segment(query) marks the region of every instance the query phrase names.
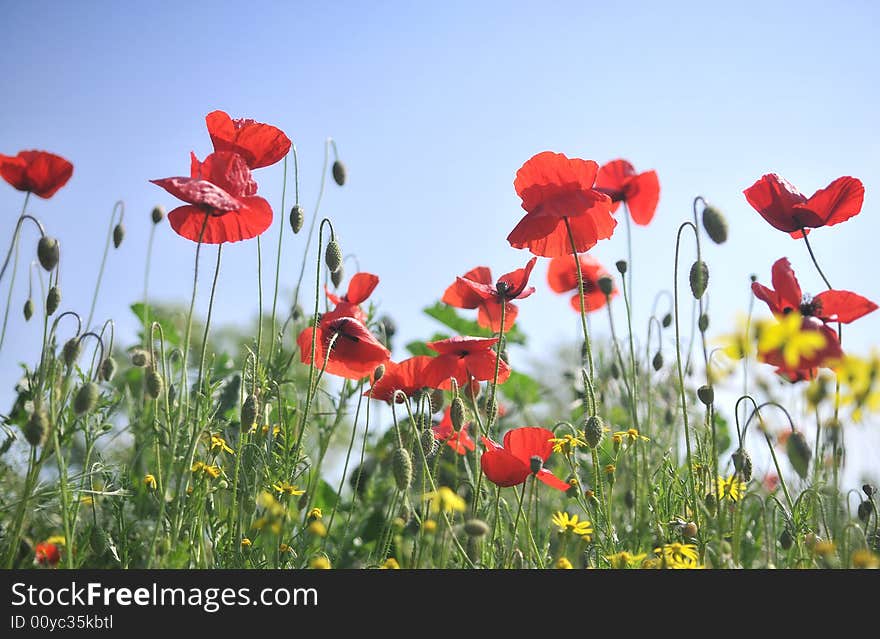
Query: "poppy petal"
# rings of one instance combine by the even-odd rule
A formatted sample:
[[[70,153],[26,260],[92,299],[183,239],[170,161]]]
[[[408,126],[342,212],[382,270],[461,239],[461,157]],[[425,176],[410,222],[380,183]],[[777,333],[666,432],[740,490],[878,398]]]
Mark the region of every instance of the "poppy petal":
[[[553,446],[551,440],[554,436],[553,432],[547,429],[538,427],[523,427],[509,430],[504,436],[504,449],[529,466],[531,457],[538,455],[545,462],[552,452]]]
[[[434,359],[427,356],[415,356],[398,363],[387,362],[384,375],[378,381],[374,382],[370,390],[364,393],[365,396],[390,403],[394,398],[397,390],[409,397],[413,396],[416,391],[428,385],[424,379],[424,368]]]
[[[598,310],[604,307],[607,301],[605,295],[597,288],[585,291],[584,300],[584,309],[587,314]],[[571,297],[570,304],[574,310],[580,313],[581,309],[580,304],[580,296],[578,292]],[[618,296],[618,290],[613,287],[611,295],[612,298]]]
[[[209,181],[234,197],[249,196],[255,195],[257,191],[257,185],[246,162],[240,155],[227,151],[211,153],[203,162],[199,162],[195,154],[191,152],[191,177]]]
[[[572,249],[570,239],[563,219],[544,216],[525,216],[507,237],[510,244],[515,248],[527,248],[535,255],[546,257],[555,257],[572,254]],[[578,253],[585,252],[596,245],[599,240],[610,238],[617,223],[610,213],[610,199],[605,202],[604,206],[593,214],[587,214],[568,218],[575,244],[575,248]]]
[[[242,155],[250,169],[261,168],[276,163],[288,153],[292,141],[279,129],[273,126],[248,120],[234,120],[225,112],[218,110],[206,115],[206,123],[215,151],[229,151]]]
[[[206,180],[181,177],[168,178],[151,180],[149,181],[162,188],[179,199],[190,204],[202,205],[221,211],[230,211],[237,210],[241,205],[237,199],[218,186]]]
[[[843,222],[856,215],[861,211],[864,198],[864,187],[861,181],[853,177],[845,176],[835,180],[824,189],[820,189],[802,205],[796,205],[795,209],[814,215],[816,219],[805,220],[803,225],[813,227],[834,225]]]
[[[752,282],[751,287],[754,295],[759,299],[767,304],[771,312],[776,315],[781,314],[783,312],[778,303],[778,297],[775,291],[764,286],[757,282]]]
[[[817,306],[819,317],[824,321],[834,321],[844,323],[850,323],[877,309],[877,304],[855,293],[844,290],[828,290],[817,295],[812,299]]]
[[[780,312],[785,312],[786,308],[795,309],[799,308],[803,298],[802,292],[796,277],[788,259],[786,258],[781,258],[774,263],[771,270],[771,280],[777,297],[778,305]]]
[[[490,348],[498,342],[498,338],[484,338],[469,336],[455,336],[447,339],[427,343],[426,345],[433,350],[441,354],[465,354],[477,350],[485,350]]]
[[[495,484],[501,487],[515,486],[523,483],[530,473],[530,467],[503,449],[491,449],[483,452],[480,462],[482,470],[486,477]]]
[[[477,291],[468,284],[473,281],[466,276],[462,277],[457,277],[455,282],[446,289],[441,299],[442,302],[456,308],[469,309],[477,308],[482,302],[484,298],[481,293]]]
[[[557,293],[564,293],[576,289],[578,286],[576,266],[573,255],[563,255],[550,260],[548,267],[547,278],[551,290]]]
[[[607,163],[599,169],[596,180],[596,188],[610,196],[614,202],[613,206],[611,210],[616,211],[621,201],[624,199],[626,186],[631,177],[635,175],[635,169],[631,163],[622,159],[618,159]]]
[[[657,173],[652,170],[635,176],[627,183],[625,200],[634,223],[644,226],[650,223],[654,216],[659,199],[660,188]]]
[[[226,242],[234,242],[252,238],[262,233],[271,225],[272,211],[268,202],[262,198],[253,197],[251,198],[242,198],[242,208],[236,211],[232,211],[218,215],[208,213],[201,207],[189,205],[179,207],[169,212],[168,219],[173,230],[183,237],[192,241],[206,244],[218,244]]]
[[[551,487],[564,492],[568,490],[571,485],[555,476],[552,472],[545,468],[543,468],[537,473],[536,478],[547,485]]]
[[[21,191],[28,191],[44,199],[49,199],[68,182],[73,172],[73,165],[63,157],[45,151],[30,150],[19,152],[15,157],[0,155],[0,176],[12,186]]]
[[[497,333],[501,330],[501,303],[494,300],[487,300],[479,306],[477,321],[478,325]],[[506,302],[505,307],[504,328],[505,332],[509,331],[514,325],[518,312],[518,308],[510,302]]]
[[[744,191],[747,200],[752,207],[759,212],[764,219],[777,229],[790,233],[798,230],[802,226],[794,218],[792,210],[795,205],[806,202],[806,197],[787,181],[775,174],[766,174]]]
[[[497,283],[503,283],[506,287],[505,295],[508,299],[513,298],[518,298],[526,289],[530,275],[538,258],[532,257],[524,268],[517,269],[500,277]],[[496,291],[499,285],[496,284]]]
[[[510,374],[510,368],[503,358],[499,359],[495,352],[491,350],[481,350],[472,353],[464,357],[463,361],[466,372],[464,379],[458,380],[461,386],[467,381],[467,374],[480,381],[486,381],[494,379],[496,364],[496,360],[498,363],[498,384],[506,382]]]
[[[358,272],[350,280],[346,296],[346,301],[353,304],[360,304],[366,300],[372,293],[380,281],[377,275],[365,272]]]

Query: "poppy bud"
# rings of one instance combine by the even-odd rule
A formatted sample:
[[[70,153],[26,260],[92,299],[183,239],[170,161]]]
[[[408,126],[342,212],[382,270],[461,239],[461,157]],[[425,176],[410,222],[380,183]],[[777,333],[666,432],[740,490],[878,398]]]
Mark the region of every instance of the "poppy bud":
[[[704,313],[699,316],[698,322],[698,327],[701,333],[705,333],[709,326],[709,318],[707,314]]]
[[[510,363],[509,359],[509,355],[507,349],[505,348],[501,350],[500,355],[501,360],[508,364]]]
[[[430,406],[432,414],[437,413],[443,409],[444,405],[444,395],[442,390],[436,389],[431,392],[429,396]]]
[[[162,393],[164,386],[164,381],[162,377],[155,368],[151,368],[148,372],[146,378],[146,388],[148,396],[152,399],[158,399]]]
[[[596,415],[591,415],[586,421],[584,430],[585,440],[590,448],[596,448],[600,443],[604,434],[604,425],[602,419]]]
[[[46,309],[47,315],[53,315],[60,305],[61,297],[60,289],[58,286],[54,286],[49,289],[46,299]]]
[[[872,485],[867,483],[862,486],[862,490],[869,499],[876,493],[876,488]]]
[[[624,501],[626,506],[631,509],[635,506],[635,496],[633,490],[627,490],[624,494]]]
[[[334,287],[334,288],[338,288],[342,281],[344,277],[344,266],[340,265],[339,269],[331,273],[331,281]]]
[[[389,339],[394,336],[397,331],[397,327],[394,321],[388,315],[383,315],[378,320],[382,327],[386,338]]]
[[[150,356],[149,352],[143,349],[134,349],[131,354],[131,362],[133,366],[139,367],[143,367],[147,366],[150,361]]]
[[[333,178],[337,185],[342,186],[345,184],[347,174],[345,166],[340,160],[335,160],[332,166],[332,172]]]
[[[663,357],[661,351],[657,351],[652,360],[652,365],[655,371],[659,371],[663,366],[664,362]]]
[[[68,340],[64,345],[62,349],[62,359],[67,367],[72,367],[80,355],[81,349],[80,343],[78,338],[75,337]]]
[[[697,393],[699,400],[706,406],[711,405],[714,401],[714,390],[712,386],[707,385],[703,385],[698,388]]]
[[[290,209],[289,222],[293,233],[296,234],[302,229],[304,222],[304,211],[301,205],[296,204]]]
[[[309,502],[309,496],[307,492],[304,492],[300,497],[297,503],[297,510],[301,510],[307,506]]]
[[[384,375],[385,371],[385,366],[381,363],[374,371],[373,377],[375,382],[379,381]]]
[[[780,535],[779,540],[780,545],[783,550],[788,550],[792,547],[793,543],[793,538],[791,532],[786,527]]]
[[[89,537],[89,544],[92,551],[95,555],[100,556],[102,555],[107,547],[107,537],[105,531],[95,525],[91,530]]]
[[[804,434],[799,431],[793,431],[786,441],[786,450],[789,460],[801,479],[805,479],[807,475],[809,463],[811,456],[811,450]]]
[[[94,408],[98,398],[99,390],[96,384],[92,382],[87,382],[81,386],[74,399],[74,410],[77,415],[81,415],[89,413]]]
[[[620,372],[616,362],[612,362],[610,369],[610,374],[613,379],[618,379],[620,375]]]
[[[394,452],[392,462],[392,471],[397,486],[399,490],[404,491],[408,489],[412,481],[413,469],[411,458],[407,450],[403,448],[397,448]]]
[[[497,401],[493,398],[489,398],[486,403],[486,407],[485,407],[487,419],[488,423],[493,423],[497,419],[498,415],[498,405]]]
[[[524,568],[525,562],[524,555],[522,551],[518,548],[514,549],[511,563],[511,567],[516,570],[520,570]]]
[[[860,521],[867,523],[874,511],[874,507],[872,502],[867,500],[861,502],[858,507],[857,513]]]
[[[452,401],[450,409],[450,416],[453,426],[457,431],[461,429],[466,422],[468,417],[466,408],[464,402],[460,396],[456,396]]]
[[[101,365],[100,371],[101,379],[106,382],[110,382],[115,374],[117,366],[115,361],[112,357],[108,357],[104,359]]]
[[[694,262],[690,270],[689,280],[692,293],[695,299],[700,299],[706,291],[709,279],[708,265],[702,259]]]
[[[47,413],[41,408],[37,408],[32,413],[24,429],[24,435],[27,442],[33,447],[39,446],[44,444],[49,427],[49,419]]]
[[[728,235],[728,226],[725,218],[719,210],[711,205],[707,205],[703,210],[702,217],[703,226],[707,234],[713,242],[720,245],[726,242]]]
[[[420,445],[426,458],[430,458],[437,452],[436,447],[436,442],[433,431],[430,429],[421,431],[420,436]]]
[[[335,239],[331,239],[328,243],[325,250],[325,262],[331,273],[335,272],[341,268],[343,257],[340,246]]]
[[[615,264],[616,267],[618,271],[621,275],[625,274],[627,271],[627,262],[624,260],[618,260]]]
[[[464,530],[468,536],[477,538],[485,536],[489,531],[489,527],[485,521],[478,519],[470,519],[464,523]]]
[[[718,501],[715,493],[708,493],[704,499],[704,503],[709,514],[713,516],[716,514],[717,510]]]
[[[689,538],[696,538],[698,531],[698,526],[693,522],[687,522],[682,528],[682,533],[684,537]]]
[[[735,469],[744,481],[748,481],[752,478],[753,467],[751,458],[747,451],[742,448],[738,448],[732,455],[732,459]]]
[[[663,328],[667,328],[672,324],[672,320],[673,320],[672,316],[670,313],[666,313],[663,317],[661,323]]]
[[[125,230],[124,225],[120,222],[114,227],[112,235],[113,239],[114,248],[118,249],[122,242],[124,238],[125,234]]]
[[[156,205],[151,212],[151,219],[154,225],[162,222],[165,216],[165,211],[164,207],[160,205]]]
[[[46,236],[42,236],[38,243],[37,251],[38,259],[42,267],[47,271],[52,271],[58,263],[60,256],[60,247],[57,240]]]
[[[23,314],[26,321],[29,321],[33,315],[34,311],[34,303],[30,298],[26,300],[23,309]]]
[[[607,275],[604,275],[599,278],[597,282],[599,289],[604,295],[609,296],[613,293],[613,281],[611,277]]]
[[[538,455],[534,455],[530,457],[530,469],[532,474],[536,475],[543,467],[543,459]]]
[[[248,395],[242,404],[240,412],[240,416],[241,428],[243,432],[250,431],[256,423],[258,409],[257,398],[253,395]]]

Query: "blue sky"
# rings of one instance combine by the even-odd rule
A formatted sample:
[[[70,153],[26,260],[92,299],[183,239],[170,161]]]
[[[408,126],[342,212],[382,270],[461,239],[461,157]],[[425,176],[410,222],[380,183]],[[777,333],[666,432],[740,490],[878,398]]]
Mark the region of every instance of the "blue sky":
[[[440,328],[420,314],[456,277],[476,265],[489,265],[496,275],[524,265],[529,254],[510,248],[504,238],[523,214],[512,185],[516,170],[529,156],[546,149],[603,162],[619,157],[659,173],[663,193],[653,225],[633,230],[637,327],[644,327],[655,291],[671,288],[676,226],[689,215],[692,197],[701,193],[725,212],[732,228],[728,244],[708,247],[713,331],[720,334],[747,305],[749,273],[768,281],[771,263],[788,255],[808,292],[822,289],[802,244],[771,228],[747,204],[741,191],[765,172],[779,172],[808,195],[842,174],[861,178],[868,189],[862,214],[843,225],[810,235],[832,284],[879,300],[880,284],[875,273],[880,158],[877,29],[880,10],[873,2],[603,3],[435,2],[252,3],[48,3],[2,2],[0,77],[0,153],[38,147],[62,154],[76,165],[71,183],[48,202],[33,198],[30,208],[62,242],[64,306],[87,315],[111,209],[118,198],[126,201],[126,241],[110,258],[95,317],[115,317],[124,342],[135,327],[126,307],[140,298],[150,210],[158,202],[171,209],[176,201],[147,180],[187,173],[190,149],[201,157],[211,151],[203,117],[216,108],[280,126],[295,141],[300,154],[302,202],[308,214],[314,209],[326,136],[333,136],[350,175],[344,189],[329,183],[321,211],[335,222],[345,252],[356,254],[363,269],[381,275],[375,298],[399,323],[401,344]],[[580,333],[566,296],[554,296],[545,285],[546,264],[539,263],[533,277],[539,293],[520,304],[520,326],[530,335],[530,355],[538,357]],[[226,246],[214,318],[221,323],[245,323],[256,316],[256,243]],[[175,235],[166,224],[157,233],[150,295],[185,303],[191,290],[194,244]],[[18,377],[16,362],[36,359],[41,329],[20,317],[27,284],[19,277],[7,343],[0,357],[0,383],[5,390]],[[277,224],[287,222],[281,207],[281,164],[256,172],[261,194],[273,204],[277,218],[264,243],[265,281],[270,289]],[[281,292],[289,300],[306,237],[286,235]],[[863,352],[875,344],[880,315],[875,313],[847,330],[845,346]],[[8,238],[24,196],[0,183],[0,225]],[[593,252],[610,267],[626,253],[622,227]],[[208,306],[206,279],[197,302],[201,312]],[[604,316],[593,321],[597,334],[608,334]],[[204,273],[211,269],[212,251],[205,251]]]

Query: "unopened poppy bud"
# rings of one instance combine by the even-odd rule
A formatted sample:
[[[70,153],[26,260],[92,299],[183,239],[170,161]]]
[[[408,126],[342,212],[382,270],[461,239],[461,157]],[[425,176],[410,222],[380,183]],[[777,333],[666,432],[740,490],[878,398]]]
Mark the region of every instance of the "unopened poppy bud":
[[[689,538],[696,538],[698,531],[698,526],[693,522],[687,522],[682,528],[682,533],[684,537]]]
[[[81,348],[79,339],[74,337],[68,340],[64,345],[62,349],[62,359],[67,367],[72,367],[80,355]]]
[[[404,491],[408,489],[412,481],[413,469],[411,458],[408,451],[403,448],[397,448],[394,452],[392,462],[392,471],[397,486],[399,490]]]
[[[672,316],[670,313],[666,313],[663,317],[661,321],[661,324],[663,328],[667,328],[672,324],[672,320],[673,320]]]
[[[426,458],[430,458],[437,452],[436,441],[433,431],[430,429],[421,431],[419,438],[422,450]]]
[[[708,314],[704,313],[699,316],[698,322],[698,328],[701,333],[705,333],[709,326],[709,319]]]
[[[697,393],[699,399],[703,404],[707,406],[711,405],[714,401],[714,390],[712,386],[707,385],[703,385],[698,388]]]
[[[156,205],[151,212],[151,219],[154,225],[158,224],[162,222],[165,216],[165,211],[164,207],[160,205]]]
[[[331,239],[328,243],[325,250],[325,262],[329,270],[333,273],[341,268],[343,257],[340,246],[335,239]]]
[[[613,379],[618,379],[620,375],[620,371],[616,363],[617,362],[612,362],[610,369],[610,374]]]
[[[655,371],[659,371],[663,367],[664,361],[663,356],[661,351],[657,351],[652,360],[652,365]]]
[[[337,185],[342,186],[345,184],[347,173],[345,166],[340,160],[335,160],[332,166],[332,172],[333,178]]]
[[[394,336],[397,331],[397,327],[395,323],[392,318],[386,315],[382,315],[378,320],[382,327],[385,337],[389,339]]]
[[[806,438],[802,432],[798,431],[793,431],[786,441],[786,451],[790,462],[802,480],[806,478],[808,471],[809,463],[812,453]]]
[[[718,502],[717,497],[715,493],[708,493],[704,499],[704,503],[706,508],[710,515],[715,515],[717,511]]]
[[[537,475],[543,467],[543,460],[539,455],[534,455],[530,457],[530,470],[532,474]]]
[[[601,418],[596,415],[591,415],[586,421],[584,430],[585,440],[590,448],[596,448],[600,443],[604,434],[604,424]]]
[[[250,431],[256,423],[258,408],[258,404],[255,395],[248,395],[242,404],[240,412],[241,431]]]
[[[379,381],[384,375],[385,371],[385,366],[381,363],[374,371],[373,377],[375,382]]]
[[[438,413],[443,409],[445,400],[443,391],[438,389],[434,389],[429,396],[430,407],[432,414]]]
[[[289,222],[293,233],[296,234],[302,229],[304,222],[304,211],[301,205],[296,204],[290,209]]]
[[[143,349],[134,349],[131,353],[131,362],[133,366],[140,367],[144,367],[148,365],[150,361],[150,356],[149,352]]]
[[[301,510],[307,506],[309,502],[309,497],[308,492],[304,492],[300,497],[297,503],[297,510]]]
[[[344,265],[340,265],[339,269],[335,271],[331,272],[331,281],[334,287],[334,288],[338,288],[342,281],[344,277]]]
[[[489,527],[486,522],[480,519],[471,519],[465,522],[464,529],[468,536],[477,538],[485,536],[489,531]]]
[[[867,483],[862,486],[862,490],[867,497],[870,498],[877,493],[877,489],[872,485]]]
[[[89,543],[91,551],[96,555],[101,556],[107,547],[107,537],[106,532],[96,526],[91,529],[89,537]]]
[[[745,449],[739,447],[732,455],[732,459],[735,469],[742,479],[744,481],[748,481],[752,478],[753,467],[751,457]]]
[[[99,393],[99,390],[96,384],[92,382],[86,382],[78,391],[74,399],[74,410],[77,415],[81,415],[89,413],[96,405]]]
[[[44,444],[49,427],[49,419],[47,413],[41,407],[34,410],[24,428],[24,435],[27,442],[33,447],[40,446]]]
[[[120,222],[114,227],[112,235],[113,240],[114,248],[118,249],[122,242],[124,238],[125,234],[125,230],[124,225]]]
[[[29,321],[33,315],[34,311],[34,304],[32,300],[28,298],[25,303],[23,309],[23,314],[26,321]]]
[[[604,275],[599,278],[597,282],[599,289],[604,295],[609,296],[613,293],[613,281],[611,277],[607,275]]]
[[[783,550],[788,550],[792,547],[793,543],[793,537],[790,531],[786,527],[780,535],[779,540],[780,545]]]
[[[464,402],[460,396],[456,396],[452,401],[450,408],[450,416],[453,426],[457,431],[461,429],[466,422],[468,417],[466,408]]]
[[[54,314],[60,306],[61,298],[60,288],[58,286],[54,286],[49,289],[46,299],[46,311],[48,315]]]
[[[57,240],[47,236],[42,236],[38,243],[37,251],[38,259],[42,267],[47,271],[52,271],[58,263],[60,256],[60,247]]]
[[[702,218],[703,226],[707,234],[713,242],[719,245],[725,243],[728,237],[728,226],[725,218],[721,212],[713,206],[708,205],[703,209]]]
[[[115,361],[111,356],[104,359],[101,365],[100,371],[101,379],[106,382],[111,381],[115,374],[117,366]]]
[[[617,271],[622,275],[626,273],[627,271],[627,262],[624,260],[618,260],[615,264]]]
[[[700,299],[706,291],[709,279],[709,274],[708,265],[702,259],[694,262],[690,270],[689,281],[692,293],[695,299]]]
[[[867,500],[861,502],[858,507],[857,514],[860,521],[867,523],[874,511],[874,507],[872,502]]]
[[[158,399],[164,388],[164,381],[162,377],[155,368],[151,368],[148,372],[146,378],[146,388],[148,396],[152,399]]]

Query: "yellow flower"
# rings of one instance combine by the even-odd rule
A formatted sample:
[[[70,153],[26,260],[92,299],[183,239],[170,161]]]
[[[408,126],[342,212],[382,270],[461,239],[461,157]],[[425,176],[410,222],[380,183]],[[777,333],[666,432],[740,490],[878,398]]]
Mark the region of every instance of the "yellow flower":
[[[197,461],[192,464],[191,468],[191,472],[195,474],[203,470],[206,465],[205,463],[200,461]]]
[[[285,543],[281,543],[279,546],[279,552],[283,554],[293,553],[292,549],[289,545]]]
[[[755,354],[755,349],[750,335],[749,326],[749,320],[747,316],[743,315],[737,318],[735,333],[721,337],[719,341],[722,347],[722,352],[728,357],[733,360],[739,360]]]
[[[629,444],[633,444],[639,441],[649,441],[649,438],[643,435],[635,428],[631,428],[627,430],[615,432],[612,436],[618,436]]]
[[[791,312],[786,315],[777,316],[777,322],[765,322],[761,324],[759,330],[758,349],[761,353],[781,350],[784,362],[789,368],[795,368],[801,359],[809,359],[826,346],[826,337],[818,331],[810,330],[802,330],[802,316],[797,312]]]
[[[695,560],[689,559],[681,559],[667,562],[666,569],[703,569],[706,567],[704,565],[700,564]]]
[[[565,557],[560,557],[555,563],[555,569],[573,569],[571,562]]]
[[[587,443],[581,438],[577,436],[569,434],[567,434],[560,438],[552,438],[549,440],[553,445],[553,452],[559,453],[568,454],[581,447],[586,447]]]
[[[46,543],[64,546],[66,545],[66,540],[65,536],[61,535],[54,535],[46,538]]]
[[[314,520],[308,525],[307,530],[309,533],[317,537],[326,537],[327,531],[326,527],[322,521],[318,520]]]
[[[242,548],[247,548],[252,546],[252,543],[250,539],[246,537],[245,537],[243,538],[242,538],[240,543]]]
[[[880,569],[880,556],[867,549],[861,549],[853,552],[851,559],[853,568],[858,569]]]
[[[212,478],[218,478],[221,474],[221,467],[214,465],[206,465],[203,470],[205,474],[209,475]]]
[[[827,557],[831,555],[835,552],[835,546],[833,542],[828,540],[824,540],[816,543],[813,548],[813,552],[818,556],[823,557]]]
[[[389,556],[379,569],[400,569],[400,566],[398,562],[395,558]]]
[[[230,447],[228,445],[224,438],[223,438],[218,434],[210,434],[210,450],[213,451],[219,449],[230,454],[234,454],[234,450]]]
[[[290,484],[286,481],[279,481],[271,486],[280,494],[286,494],[292,496],[298,496],[303,495],[306,491],[298,489],[295,485]]]
[[[642,562],[647,557],[646,553],[635,555],[633,555],[626,551],[622,551],[615,554],[605,557],[611,564],[612,568],[621,569],[631,568]]]
[[[569,532],[579,536],[590,536],[593,532],[593,528],[591,522],[585,520],[579,521],[579,515],[570,515],[566,512],[557,512],[552,517],[552,523],[557,526],[558,532],[562,534]]]
[[[257,504],[266,510],[273,518],[284,518],[287,514],[287,509],[285,505],[276,500],[274,496],[269,491],[262,491],[257,498]]]
[[[210,465],[200,461],[197,461],[192,464],[191,470],[194,475],[201,472],[213,478],[219,477],[221,473],[221,467],[214,465]]]
[[[308,512],[307,517],[307,521],[313,521],[322,519],[322,512],[320,508],[314,507]]]
[[[664,560],[668,567],[672,567],[672,564],[677,564],[690,562],[695,564],[698,560],[699,556],[696,545],[692,544],[683,544],[678,542],[674,542],[654,549],[654,553]]]
[[[437,526],[437,521],[430,519],[428,519],[423,521],[421,526],[423,530],[424,530],[426,534],[431,534],[436,532]]]
[[[143,483],[148,489],[152,491],[157,489],[157,482],[155,476],[151,474],[146,474],[143,479]]]
[[[80,503],[83,505],[90,506],[94,504],[94,500],[93,496],[89,495],[85,495],[80,498]]]
[[[430,512],[437,514],[442,511],[447,513],[456,512],[463,512],[467,509],[465,500],[448,487],[443,486],[434,491],[423,494],[423,500],[430,503]]]
[[[331,569],[331,564],[329,558],[325,555],[317,555],[310,560],[309,565],[310,569]]]
[[[263,436],[269,435],[270,424],[263,424],[260,428],[259,432]],[[272,426],[272,438],[276,437],[281,431],[280,425],[277,424]],[[259,426],[255,425],[251,428],[250,433],[253,434],[257,432],[258,427]]]
[[[731,475],[726,479],[720,476],[717,479],[717,496],[720,501],[727,499],[734,502],[739,501],[745,495],[746,487],[746,483],[738,479],[735,475]]]

